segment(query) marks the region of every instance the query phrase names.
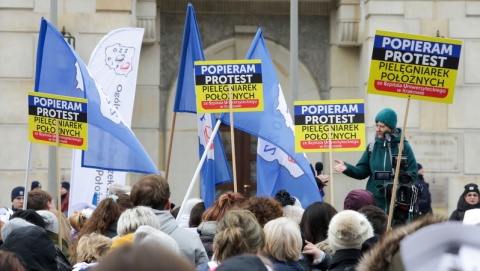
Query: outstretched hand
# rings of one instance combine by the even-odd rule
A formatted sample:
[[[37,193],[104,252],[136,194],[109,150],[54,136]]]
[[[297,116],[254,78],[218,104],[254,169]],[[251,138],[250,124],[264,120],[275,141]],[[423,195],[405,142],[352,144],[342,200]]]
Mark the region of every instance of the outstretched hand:
[[[334,162],[339,163],[334,167],[334,171],[338,173],[341,173],[347,169],[347,167],[343,161],[341,160],[334,159]]]

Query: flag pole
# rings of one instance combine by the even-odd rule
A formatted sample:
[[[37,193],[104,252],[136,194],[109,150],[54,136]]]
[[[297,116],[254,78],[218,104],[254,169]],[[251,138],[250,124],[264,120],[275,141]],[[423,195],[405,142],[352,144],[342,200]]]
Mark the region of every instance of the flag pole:
[[[232,97],[232,87],[233,86],[229,85],[229,103],[230,123],[231,140],[232,152],[232,157],[233,175],[234,187],[234,191],[236,194],[238,190],[237,185],[236,163],[235,147],[234,132],[234,120],[233,116]]]
[[[408,118],[408,114],[410,102],[410,96],[409,94],[407,101],[405,116],[402,128],[402,132],[400,142],[395,171],[393,188],[392,189],[392,193],[389,209],[388,218],[387,231],[391,230],[391,226],[393,215],[393,209],[396,197],[396,191],[398,183],[399,171],[403,149],[404,147],[404,140],[407,118]]]
[[[56,176],[57,182],[56,180],[57,186],[57,200],[58,208],[57,206],[58,212],[57,217],[59,230],[58,228],[58,245],[61,251],[62,249],[62,231],[61,214],[62,214],[61,209],[61,190],[59,165],[59,159],[56,159]],[[60,147],[59,142],[60,144],[59,137],[59,119],[56,119],[56,131],[55,129],[56,137],[56,157],[59,157],[59,151]]]
[[[28,146],[27,162],[26,171],[25,184],[24,195],[24,199],[23,210],[26,210],[26,208],[28,201],[28,187],[30,187],[29,182],[29,176],[31,164],[31,157],[32,143],[30,142],[29,141]]]
[[[177,112],[174,112],[172,122],[170,135],[167,158],[165,170],[165,177],[168,182],[169,167],[170,163],[172,146],[173,141],[174,131],[176,120],[176,116]]]
[[[334,205],[334,200],[333,175],[333,155],[332,142],[331,137],[332,139],[331,128],[331,124],[329,124],[329,162],[330,180],[330,202],[333,207]]]
[[[198,175],[199,175],[203,164],[206,158],[211,145],[212,145],[214,138],[216,135],[221,124],[221,120],[217,120],[217,121],[216,125],[206,146],[199,163],[193,177],[187,190],[186,194],[182,203],[180,206],[180,209],[176,217],[177,223],[181,217],[187,201],[192,191],[196,181],[198,179]]]

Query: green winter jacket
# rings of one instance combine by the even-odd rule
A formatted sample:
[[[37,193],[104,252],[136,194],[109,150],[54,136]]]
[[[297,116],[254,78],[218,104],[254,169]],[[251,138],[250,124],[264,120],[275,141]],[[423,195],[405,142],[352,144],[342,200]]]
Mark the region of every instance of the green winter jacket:
[[[366,188],[369,191],[374,195],[377,207],[386,210],[386,206],[385,193],[383,187],[387,182],[393,182],[393,177],[390,181],[376,180],[375,177],[375,171],[392,171],[392,160],[391,155],[395,155],[398,154],[401,135],[401,129],[397,128],[391,139],[391,154],[389,153],[385,139],[380,139],[376,137],[370,152],[369,146],[367,145],[366,149],[356,166],[346,163],[347,168],[343,173],[350,177],[361,180],[369,177]],[[408,142],[404,138],[404,146],[402,154],[407,156],[407,172],[412,173],[416,180],[418,171],[415,157],[411,147]]]

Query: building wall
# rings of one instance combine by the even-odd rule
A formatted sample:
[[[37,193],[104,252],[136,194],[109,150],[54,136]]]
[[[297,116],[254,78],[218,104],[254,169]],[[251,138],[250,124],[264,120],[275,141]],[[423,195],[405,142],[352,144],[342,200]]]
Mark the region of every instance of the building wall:
[[[313,1],[318,6],[305,8],[318,13],[306,14],[303,2],[299,18],[299,50],[301,99],[365,99],[367,127],[373,127],[375,114],[384,107],[390,107],[397,111],[399,126],[406,120],[406,136],[413,148],[418,161],[424,165],[426,181],[430,182],[437,212],[448,214],[453,210],[465,184],[471,182],[480,183],[478,176],[480,170],[475,161],[480,152],[478,145],[480,124],[477,117],[476,102],[479,98],[480,77],[477,72],[480,64],[480,33],[476,29],[480,22],[480,1],[431,1],[339,0],[328,3],[330,14],[323,12],[324,1]],[[160,169],[164,171],[170,131],[172,98],[175,87],[185,14],[185,2],[177,11],[167,8],[176,5],[175,1],[136,0],[58,0],[58,29],[64,26],[76,39],[76,51],[86,62],[98,41],[111,30],[122,27],[145,27],[146,32],[141,56],[132,128]],[[4,135],[0,159],[0,204],[7,207],[10,203],[9,195],[12,188],[23,183],[25,179],[28,153],[26,101],[27,93],[33,90],[39,23],[42,16],[50,19],[50,0],[29,0],[25,1],[3,0],[0,4],[0,54],[3,64],[0,68],[0,133]],[[438,35],[463,41],[462,52],[453,105],[411,100],[406,112],[407,100],[398,98],[366,94],[366,90],[374,32],[378,29],[433,36]],[[225,7],[212,7],[212,13],[199,0],[196,4],[197,17],[207,58],[217,55],[243,57],[251,34],[241,34],[241,27],[262,26],[271,51],[277,52],[278,70],[285,96],[290,99],[289,72],[289,17],[285,10],[285,1],[262,1],[271,5],[255,9],[255,14],[233,14]],[[170,174],[180,176],[172,185],[176,191],[186,190],[193,174],[195,163],[197,143],[195,137],[177,146],[182,156],[189,154],[190,160],[171,160],[175,164]],[[48,147],[34,143],[31,147],[30,180],[40,180],[51,192],[54,187],[48,187]],[[365,181],[352,180],[340,174],[334,174],[332,198],[327,187],[327,201],[333,201],[336,208],[342,209],[344,196],[353,188],[365,188]],[[65,180],[69,180],[71,149],[60,149],[60,174]],[[188,117],[181,116],[187,120],[177,123],[180,133],[195,133],[196,127]],[[354,163],[359,159],[361,152],[349,153],[334,153],[333,157]],[[328,173],[330,167],[328,154],[308,155],[312,163],[322,160]],[[183,200],[181,193],[177,192],[172,200],[178,204]],[[373,128],[367,130],[367,140],[373,140]],[[139,175],[128,173],[128,181],[133,182]],[[255,5],[254,1],[238,1],[245,5]],[[225,55],[219,54],[221,48],[230,48]]]

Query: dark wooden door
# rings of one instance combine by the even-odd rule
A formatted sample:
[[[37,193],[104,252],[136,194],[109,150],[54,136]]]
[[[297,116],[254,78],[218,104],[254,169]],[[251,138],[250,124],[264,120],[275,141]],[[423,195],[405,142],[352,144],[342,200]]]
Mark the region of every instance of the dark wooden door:
[[[236,129],[234,131],[236,164],[237,184],[237,192],[242,193],[246,198],[256,195],[257,190],[256,175],[256,159],[257,137]],[[233,172],[233,166],[231,136],[230,126],[222,124],[220,128],[222,140],[231,171]],[[223,193],[230,191],[234,191],[234,182],[233,182],[216,186],[216,198]]]

